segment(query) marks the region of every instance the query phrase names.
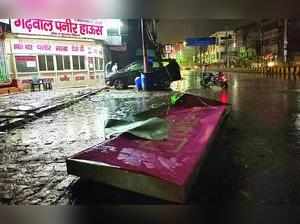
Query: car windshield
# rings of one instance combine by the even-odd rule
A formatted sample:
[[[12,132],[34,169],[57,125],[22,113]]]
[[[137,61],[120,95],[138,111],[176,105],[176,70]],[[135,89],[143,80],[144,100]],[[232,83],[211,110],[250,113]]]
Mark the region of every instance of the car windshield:
[[[134,62],[130,64],[125,67],[124,66],[124,70],[129,71],[142,71],[143,69],[143,63],[141,62]],[[159,62],[155,61],[154,61],[152,65],[154,69],[155,68],[160,68],[161,66]],[[166,66],[169,62],[164,62],[166,61],[162,62],[162,66]]]
[[[130,64],[124,68],[126,71],[135,71],[142,70],[143,69],[143,65],[140,63],[135,62]]]

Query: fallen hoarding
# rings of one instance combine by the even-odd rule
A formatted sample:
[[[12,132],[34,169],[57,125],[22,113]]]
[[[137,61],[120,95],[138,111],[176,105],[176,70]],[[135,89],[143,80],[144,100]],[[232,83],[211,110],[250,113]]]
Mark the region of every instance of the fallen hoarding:
[[[167,200],[182,203],[186,201],[188,194],[196,176],[197,176],[200,164],[206,153],[209,145],[214,138],[216,133],[226,114],[227,109],[227,105],[216,101],[206,99],[196,96],[186,94],[182,96],[175,106],[170,106],[166,112],[164,117],[167,121],[169,125],[169,134],[168,139],[160,141],[152,141],[140,138],[127,134],[123,134],[115,138],[89,148],[67,159],[67,167],[68,173],[84,178],[89,179],[124,189]]]

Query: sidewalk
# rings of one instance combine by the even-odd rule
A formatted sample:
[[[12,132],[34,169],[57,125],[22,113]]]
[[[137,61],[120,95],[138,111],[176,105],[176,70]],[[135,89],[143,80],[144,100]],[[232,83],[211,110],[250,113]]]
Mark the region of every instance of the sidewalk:
[[[0,131],[14,127],[18,125],[23,124],[47,112],[61,108],[72,104],[88,96],[99,92],[103,88],[89,87],[79,87],[81,88],[76,88],[56,89],[48,91],[34,92],[25,92],[16,94],[0,96]]]

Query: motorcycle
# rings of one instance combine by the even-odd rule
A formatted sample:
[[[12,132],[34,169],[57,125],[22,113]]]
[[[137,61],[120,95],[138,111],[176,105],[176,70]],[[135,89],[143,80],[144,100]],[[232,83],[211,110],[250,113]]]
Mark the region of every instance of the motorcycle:
[[[210,87],[214,85],[214,74],[212,73],[203,73],[202,76],[202,78],[200,82],[201,86],[205,87],[206,88]]]
[[[219,86],[224,89],[227,89],[228,87],[228,81],[223,72],[219,72],[214,78],[214,85]]]
[[[222,72],[217,73],[219,74],[208,73],[204,73],[202,79],[200,83],[203,87],[208,88],[212,86],[219,86],[224,89],[227,89],[228,87],[228,83],[227,78],[226,78],[224,73]]]

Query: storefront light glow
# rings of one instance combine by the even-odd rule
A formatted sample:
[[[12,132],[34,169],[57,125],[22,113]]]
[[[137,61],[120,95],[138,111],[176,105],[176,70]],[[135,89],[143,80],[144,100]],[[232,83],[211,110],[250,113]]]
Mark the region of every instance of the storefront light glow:
[[[267,65],[268,67],[272,67],[276,64],[272,61],[270,62],[268,62]]]

